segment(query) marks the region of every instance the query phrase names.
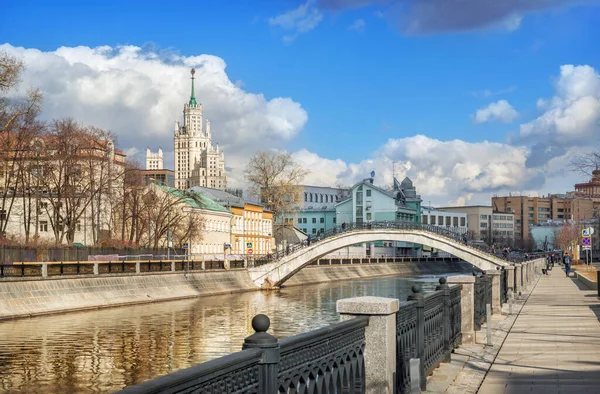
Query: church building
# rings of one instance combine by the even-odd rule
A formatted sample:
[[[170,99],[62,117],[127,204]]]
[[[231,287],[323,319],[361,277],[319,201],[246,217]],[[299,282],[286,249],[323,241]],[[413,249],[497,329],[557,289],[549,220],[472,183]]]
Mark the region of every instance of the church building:
[[[194,78],[195,70],[191,69],[191,95],[188,103],[184,105],[184,112],[183,126],[176,120],[174,131],[174,151],[175,187],[179,189],[188,189],[195,186],[214,188],[224,190],[226,186],[226,178],[224,160],[224,152],[217,146],[213,148],[210,121],[203,122],[202,104],[196,101],[194,90]]]

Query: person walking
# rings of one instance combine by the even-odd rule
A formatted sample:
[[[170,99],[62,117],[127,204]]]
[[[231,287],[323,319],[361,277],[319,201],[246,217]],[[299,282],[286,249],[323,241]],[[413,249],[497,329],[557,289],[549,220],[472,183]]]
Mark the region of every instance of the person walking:
[[[307,238],[307,246],[310,246],[311,240],[311,238],[310,233]]]
[[[570,272],[571,268],[571,260],[569,255],[565,255],[564,259],[565,269],[566,276],[569,277]]]

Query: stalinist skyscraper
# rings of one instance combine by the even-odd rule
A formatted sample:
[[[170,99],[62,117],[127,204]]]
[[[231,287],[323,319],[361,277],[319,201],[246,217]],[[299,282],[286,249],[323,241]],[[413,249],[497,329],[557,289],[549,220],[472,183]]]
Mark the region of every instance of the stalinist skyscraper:
[[[224,190],[226,186],[226,179],[224,161],[224,152],[220,151],[218,144],[215,149],[212,144],[210,123],[207,119],[204,127],[203,123],[202,104],[196,102],[194,90],[194,78],[195,70],[191,69],[191,95],[188,103],[184,105],[184,112],[183,126],[176,120],[174,131],[174,147],[175,187],[179,189],[185,189],[196,186],[200,186]]]

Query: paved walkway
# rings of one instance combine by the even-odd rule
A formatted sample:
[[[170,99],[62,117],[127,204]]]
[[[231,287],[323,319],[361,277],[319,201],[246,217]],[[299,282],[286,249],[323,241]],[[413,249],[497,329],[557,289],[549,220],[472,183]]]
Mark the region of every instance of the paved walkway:
[[[558,393],[600,393],[600,303],[595,292],[584,288],[571,278],[566,278],[560,267],[556,266],[548,276],[542,276],[528,298],[478,391],[483,394]]]

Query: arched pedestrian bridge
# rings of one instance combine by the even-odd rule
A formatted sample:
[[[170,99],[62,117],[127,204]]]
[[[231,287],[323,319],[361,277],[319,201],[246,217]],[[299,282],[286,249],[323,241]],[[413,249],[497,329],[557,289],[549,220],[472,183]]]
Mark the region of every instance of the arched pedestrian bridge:
[[[453,232],[445,228],[415,223],[397,222],[372,222],[370,223],[354,223],[341,227],[334,228],[313,241],[309,245],[302,243],[290,245],[284,250],[272,254],[265,260],[257,261],[255,267],[249,269],[249,274],[251,278],[259,287],[266,288],[278,287],[300,270],[312,262],[336,250],[356,244],[380,241],[393,241],[414,243],[429,246],[449,253],[483,270],[488,270],[510,265],[507,261],[465,244],[463,240],[463,235]]]

